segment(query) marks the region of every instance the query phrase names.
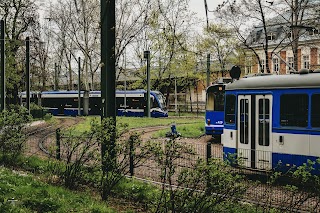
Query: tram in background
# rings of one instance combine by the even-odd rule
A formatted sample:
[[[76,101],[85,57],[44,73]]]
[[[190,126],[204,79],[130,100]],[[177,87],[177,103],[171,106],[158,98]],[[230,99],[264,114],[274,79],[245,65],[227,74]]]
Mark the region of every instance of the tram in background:
[[[116,101],[117,115],[120,116],[141,117],[146,116],[147,112],[146,113],[147,105],[147,90],[125,90],[127,91],[120,90],[116,90]],[[168,117],[168,113],[166,105],[165,98],[160,91],[150,91],[150,113],[151,117]],[[91,114],[95,114],[99,111],[100,113],[101,97],[101,91],[90,91],[89,96],[90,104],[90,108]]]
[[[74,90],[72,91],[45,91],[37,93],[40,100],[41,106],[50,113],[54,115],[69,115],[74,116],[78,115],[78,91]],[[142,117],[146,115],[147,104],[147,100],[146,96],[147,92],[144,90],[130,90],[124,91],[116,90],[116,107],[118,116],[129,116]],[[100,115],[101,111],[101,91],[89,91],[86,97],[86,91],[80,91],[80,107],[81,115],[85,114],[84,113],[84,109],[87,96],[88,113],[90,115]],[[151,117],[168,117],[168,111],[167,111],[165,99],[162,93],[158,91],[150,91],[150,113]],[[23,92],[20,94],[21,104],[25,106],[26,98],[26,93]]]
[[[243,78],[225,86],[225,118],[224,129],[221,140],[225,157],[229,155],[235,156],[241,166],[248,168],[266,170],[272,169],[287,170],[295,166],[299,166],[305,163],[309,160],[314,161],[320,157],[320,73],[301,72],[298,74],[257,76],[251,77]]]
[[[225,78],[227,77],[223,78],[219,78],[217,82],[210,86],[206,89],[206,101],[205,122],[205,132],[207,135],[211,135],[217,139],[220,139],[221,134],[223,133],[224,121],[224,103],[225,86],[233,80],[230,78]]]

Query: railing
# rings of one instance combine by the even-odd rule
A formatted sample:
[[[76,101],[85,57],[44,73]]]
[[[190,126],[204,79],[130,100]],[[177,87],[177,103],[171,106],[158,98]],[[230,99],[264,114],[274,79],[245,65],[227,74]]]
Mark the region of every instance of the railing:
[[[320,212],[320,199],[317,190],[313,191],[311,186],[306,186],[300,185],[298,188],[286,186],[291,184],[296,185],[291,179],[283,178],[279,178],[280,182],[272,182],[276,179],[272,170],[271,152],[266,151],[262,151],[242,149],[238,149],[234,159],[231,159],[232,165],[228,170],[233,173],[243,175],[243,183],[246,188],[245,194],[243,196],[243,201],[279,209],[290,212],[292,211],[303,212]],[[183,154],[174,160],[175,172],[173,176],[173,184],[176,184],[178,177],[182,170],[187,169],[192,169],[196,162],[200,159],[207,161],[211,159],[216,159],[220,162],[227,158],[223,153],[221,144],[207,143],[188,143],[181,139],[173,141],[193,150],[193,154]],[[136,167],[134,165],[134,155],[128,155],[127,173],[137,178],[155,183],[164,184],[168,184],[162,182],[163,168],[156,163],[156,156],[144,160],[143,164]],[[159,140],[155,142],[160,144],[164,150],[169,140]],[[133,149],[133,144],[129,144],[131,154]],[[63,141],[63,138],[57,138]]]

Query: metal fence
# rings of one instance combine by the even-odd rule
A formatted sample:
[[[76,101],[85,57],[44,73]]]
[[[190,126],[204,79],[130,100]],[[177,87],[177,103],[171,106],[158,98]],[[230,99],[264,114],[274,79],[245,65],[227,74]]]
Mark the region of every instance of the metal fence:
[[[243,183],[246,187],[246,191],[243,196],[243,200],[248,202],[279,209],[290,212],[294,211],[301,212],[320,212],[320,189],[311,190],[311,186],[307,186],[299,185],[300,188],[290,187],[286,185],[297,184],[287,179],[282,179],[282,182],[272,183],[270,181],[273,174],[268,160],[258,161],[256,167],[259,169],[252,170],[245,168],[252,166],[254,162],[250,161],[248,157],[254,151],[242,149],[243,150],[238,150],[238,155],[237,164],[234,164],[234,167],[230,167],[230,171],[235,175],[239,174],[243,175]],[[173,141],[187,147],[188,147],[194,151],[194,155],[186,155],[184,154],[175,159],[174,164],[176,166],[175,173],[172,177],[177,181],[178,176],[183,169],[192,169],[196,162],[200,159],[207,161],[210,159],[218,159],[218,161],[223,161],[224,157],[221,144],[210,143],[189,143],[181,139]],[[161,168],[157,163],[153,157],[144,160],[142,164],[138,166],[134,166],[134,155],[128,154],[127,159],[128,163],[126,168],[128,172],[132,176],[148,181],[157,182],[161,185],[161,176],[163,172]],[[272,154],[269,152],[255,152],[255,155],[266,160]],[[160,143],[164,150],[169,140],[162,140],[160,139],[153,142]],[[50,143],[54,143],[54,140],[48,138],[43,142],[48,148]],[[132,153],[133,149],[133,144],[130,144],[129,152]],[[63,140],[57,134],[57,140]],[[58,147],[55,149],[60,152],[61,148]],[[283,182],[283,180],[287,181],[289,182]]]

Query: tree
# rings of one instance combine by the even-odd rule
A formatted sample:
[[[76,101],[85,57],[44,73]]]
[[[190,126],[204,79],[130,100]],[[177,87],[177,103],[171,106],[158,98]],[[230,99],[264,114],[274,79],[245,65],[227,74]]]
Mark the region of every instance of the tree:
[[[292,28],[291,31],[292,37],[291,35],[292,42],[291,40],[291,45],[293,53],[294,67],[295,70],[298,70],[298,59],[299,61],[298,55],[299,39],[301,35],[301,29],[298,27],[303,25],[306,21],[304,20],[306,16],[305,12],[309,5],[310,1],[308,0],[293,0],[295,1],[282,0],[285,4],[290,10],[291,14],[290,13],[290,18],[286,20],[287,22],[291,24]]]
[[[9,1],[5,0],[0,0],[0,13],[5,23],[6,45],[6,87],[8,100],[7,103],[12,104],[18,103],[18,91],[23,87],[24,83],[23,78],[23,74],[24,60],[22,60],[22,52],[20,52],[25,39],[26,35],[32,26],[38,23],[38,18],[37,7],[34,0],[13,0]]]
[[[151,54],[151,73],[152,83],[151,88],[161,90],[168,97],[170,92],[173,91],[174,81],[175,77],[179,77],[187,74],[187,72],[194,71],[194,67],[188,67],[188,70],[184,69],[182,65],[186,60],[188,52],[187,42],[190,29],[192,13],[188,9],[187,5],[189,1],[183,0],[166,1],[160,0],[154,0],[150,2],[149,11],[146,22],[146,26],[141,34],[137,36],[133,45],[136,63],[134,66],[138,68],[137,76],[141,77],[140,85],[145,86],[146,84],[145,71],[142,54],[144,50],[150,50]]]
[[[217,70],[215,70],[218,74],[221,70],[222,77],[227,69],[226,65],[235,64],[235,56],[238,55],[238,42],[233,34],[233,31],[218,24],[212,24],[204,29],[204,37],[200,41],[199,48],[206,52],[211,53],[213,59],[217,61],[214,65]]]
[[[287,63],[277,54],[283,49],[291,45],[294,56],[294,67],[296,71],[298,68],[298,46],[301,35],[299,27],[305,22],[306,16],[306,10],[309,4],[309,0],[291,1],[284,0],[277,3],[259,0],[240,0],[231,2],[227,1],[217,8],[220,18],[237,32],[238,37],[245,47],[253,52],[262,72],[264,72],[264,67],[269,74],[270,70],[270,61],[273,56],[278,57],[281,61]],[[260,47],[264,53],[262,58],[260,51]]]
[[[262,26],[262,30],[264,37],[262,40],[263,44],[263,49],[264,53],[265,63],[267,65],[269,64],[270,56],[268,53],[269,48],[268,31],[267,24],[266,15],[269,9],[266,5],[266,2],[261,0],[240,0],[231,2],[227,1],[223,4],[218,7],[217,10],[219,12],[219,16],[227,25],[232,27],[238,38],[244,46],[253,52],[257,59],[261,69],[261,72],[264,72],[264,67],[262,66],[261,59],[258,53],[252,44],[252,38],[256,35],[251,35],[247,32],[253,32],[252,27],[254,24],[258,24]],[[266,73],[270,73],[270,67],[265,65],[266,69]]]
[[[47,83],[49,79],[48,69],[49,55],[49,50],[51,43],[51,37],[45,29],[38,23],[31,29],[32,38],[30,59],[31,69],[30,68],[31,73],[30,82],[31,90],[38,90],[43,91],[47,89]]]

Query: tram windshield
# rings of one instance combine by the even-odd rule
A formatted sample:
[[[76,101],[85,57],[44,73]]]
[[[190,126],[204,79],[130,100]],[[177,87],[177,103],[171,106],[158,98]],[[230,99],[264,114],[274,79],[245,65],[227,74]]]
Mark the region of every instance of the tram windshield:
[[[219,111],[223,111],[224,109],[224,85],[218,85],[216,86],[212,86],[207,90],[206,103],[206,110]]]
[[[155,95],[156,95],[160,105],[160,109],[161,108],[165,110],[166,110],[166,104],[164,96],[160,93],[155,93]]]

